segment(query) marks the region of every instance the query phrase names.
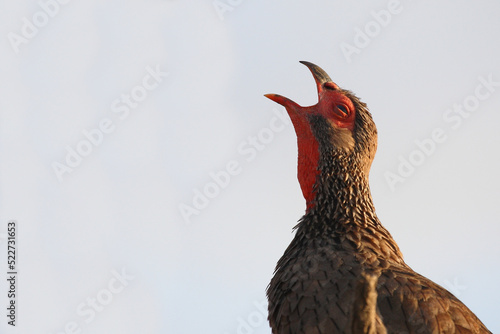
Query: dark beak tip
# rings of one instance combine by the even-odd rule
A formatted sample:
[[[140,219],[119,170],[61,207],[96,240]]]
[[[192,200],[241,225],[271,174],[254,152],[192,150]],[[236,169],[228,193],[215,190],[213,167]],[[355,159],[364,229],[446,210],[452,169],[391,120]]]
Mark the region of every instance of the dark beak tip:
[[[310,62],[306,61],[298,61],[303,65],[307,66],[313,75],[316,82],[317,82],[318,86],[323,84],[327,82],[333,82],[329,76],[323,69],[316,65]]]

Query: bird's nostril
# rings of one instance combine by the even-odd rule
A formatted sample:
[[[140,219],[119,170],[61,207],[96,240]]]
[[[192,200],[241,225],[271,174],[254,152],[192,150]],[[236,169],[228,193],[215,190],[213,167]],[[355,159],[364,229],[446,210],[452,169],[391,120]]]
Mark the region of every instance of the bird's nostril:
[[[335,83],[331,82],[326,82],[324,85],[325,88],[331,90],[337,90],[338,88]]]

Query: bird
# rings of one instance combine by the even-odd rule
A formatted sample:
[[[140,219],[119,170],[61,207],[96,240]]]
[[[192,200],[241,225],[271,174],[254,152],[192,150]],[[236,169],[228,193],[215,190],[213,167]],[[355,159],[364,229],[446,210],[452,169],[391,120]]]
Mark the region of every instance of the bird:
[[[451,293],[436,283],[412,270],[405,262],[398,245],[377,217],[369,185],[369,173],[377,147],[377,129],[366,104],[350,91],[339,87],[324,70],[311,62],[301,61],[311,71],[317,86],[318,104],[304,107],[279,94],[265,94],[266,97],[285,107],[297,135],[298,159],[297,176],[306,204],[306,211],[294,228],[295,236],[278,262],[266,292],[268,300],[268,319],[273,334],[390,333],[412,334],[417,333],[491,333],[472,311]]]

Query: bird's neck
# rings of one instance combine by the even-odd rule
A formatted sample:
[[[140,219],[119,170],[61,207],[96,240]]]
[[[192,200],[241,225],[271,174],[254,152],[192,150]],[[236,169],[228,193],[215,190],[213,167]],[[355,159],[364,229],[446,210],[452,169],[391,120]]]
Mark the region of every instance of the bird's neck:
[[[357,163],[358,160],[348,155],[338,155],[331,159],[319,159],[318,164],[318,172],[311,196],[312,200],[305,214],[297,226],[297,236],[299,240],[320,240],[335,244],[335,248],[352,251],[356,253],[368,253],[397,263],[404,264],[402,255],[396,243],[390,234],[381,224],[376,215],[369,187],[368,174],[369,167]]]
[[[368,175],[364,167],[360,165],[352,155],[346,155],[336,152],[332,160],[331,153],[328,155],[331,159],[320,159],[318,163],[318,174],[312,190],[311,201],[308,206],[307,214],[315,216],[321,220],[324,224],[328,224],[329,228],[342,227],[341,225],[355,225],[362,227],[378,223],[369,186]]]

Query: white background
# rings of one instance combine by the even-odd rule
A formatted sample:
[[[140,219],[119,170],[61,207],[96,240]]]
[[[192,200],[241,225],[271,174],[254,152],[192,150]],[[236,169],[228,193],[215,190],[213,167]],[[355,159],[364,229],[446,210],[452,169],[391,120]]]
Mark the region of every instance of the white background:
[[[478,89],[489,97],[473,100],[481,78],[500,82],[499,5],[497,1],[396,1],[397,13],[384,17],[390,1],[260,1],[75,1],[40,0],[2,3],[0,37],[0,179],[0,269],[6,274],[6,228],[10,218],[18,221],[18,245],[17,328],[6,325],[7,281],[0,279],[0,333],[205,333],[210,334],[271,333],[261,306],[275,265],[293,236],[292,229],[306,208],[296,177],[296,140],[292,125],[278,117],[284,108],[263,97],[265,93],[280,93],[305,106],[316,103],[316,89],[312,75],[298,60],[308,60],[324,68],[341,87],[354,91],[370,108],[379,130],[379,147],[371,173],[371,187],[379,217],[397,241],[411,267],[455,293],[494,332],[500,331],[499,311],[500,197],[499,156],[500,86]],[[67,153],[80,147],[87,155],[58,178],[53,164],[67,165]],[[391,188],[385,175],[398,172],[403,160],[411,159],[418,165]],[[447,140],[420,154],[416,141],[427,143],[434,130],[440,128]],[[92,132],[106,118],[113,128],[89,146],[83,131]],[[123,96],[132,94],[141,99],[125,116]],[[469,102],[472,110],[466,118],[446,110]],[[147,73],[157,69],[164,74],[157,83]],[[236,167],[229,179],[221,177],[228,164]],[[349,44],[358,51],[349,55],[341,50]],[[122,284],[114,278],[123,271],[128,278]],[[363,44],[360,29],[370,34]],[[221,176],[217,187],[210,173]],[[180,208],[193,207],[183,218]],[[212,197],[201,201],[199,192]],[[151,89],[142,88],[144,78]],[[26,27],[35,22],[35,30]]]

